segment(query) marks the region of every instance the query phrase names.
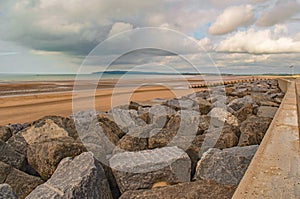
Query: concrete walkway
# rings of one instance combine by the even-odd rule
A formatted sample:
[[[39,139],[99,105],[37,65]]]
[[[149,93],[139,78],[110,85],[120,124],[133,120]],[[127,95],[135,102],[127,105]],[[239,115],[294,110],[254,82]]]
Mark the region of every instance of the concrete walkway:
[[[300,199],[300,148],[298,122],[297,105],[295,87],[295,82],[287,83],[287,91],[282,103],[275,116],[259,148],[247,170],[247,171],[239,185],[233,197],[234,199],[249,198],[265,198]]]

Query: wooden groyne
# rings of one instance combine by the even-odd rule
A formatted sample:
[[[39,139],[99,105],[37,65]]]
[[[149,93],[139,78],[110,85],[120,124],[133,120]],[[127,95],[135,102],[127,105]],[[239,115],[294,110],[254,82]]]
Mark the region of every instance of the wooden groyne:
[[[192,84],[191,83],[190,88],[204,88],[218,86],[225,85],[229,85],[238,83],[242,83],[258,81],[265,80],[274,79],[272,78],[248,78],[246,79],[239,79],[227,81],[203,81],[202,83],[198,84]]]

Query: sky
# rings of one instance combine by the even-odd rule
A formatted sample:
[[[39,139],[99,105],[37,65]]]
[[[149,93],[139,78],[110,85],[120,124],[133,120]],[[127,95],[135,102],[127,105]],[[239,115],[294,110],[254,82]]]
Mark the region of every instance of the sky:
[[[300,73],[300,0],[152,0],[63,0],[0,0],[0,73],[75,73],[79,72],[86,73],[107,70],[138,70],[167,72],[171,70],[183,72],[215,72],[247,74],[264,73]]]

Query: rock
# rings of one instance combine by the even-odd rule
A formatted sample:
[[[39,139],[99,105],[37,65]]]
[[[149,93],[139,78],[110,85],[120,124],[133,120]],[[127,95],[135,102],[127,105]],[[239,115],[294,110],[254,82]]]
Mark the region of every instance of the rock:
[[[149,113],[150,123],[155,125],[159,128],[163,128],[169,120],[171,116],[176,114],[176,111],[173,109],[169,107],[161,105],[154,105],[149,109]]]
[[[29,146],[22,134],[22,132],[19,132],[15,134],[6,142],[19,153],[24,154],[22,155],[27,156],[27,150]]]
[[[252,97],[248,95],[246,96],[245,96],[242,98],[238,98],[231,101],[231,102],[227,105],[235,111],[237,111],[243,107],[249,104],[253,105],[257,105],[256,104]]]
[[[137,111],[139,108],[140,107],[142,106],[138,103],[133,101],[130,101],[128,108],[128,109],[132,109]]]
[[[48,140],[44,142],[37,143],[30,145],[30,146],[27,152],[28,163],[39,173],[41,177],[45,180],[49,179],[54,172],[57,166],[62,159],[66,157],[74,157],[80,154],[86,150],[82,143],[76,142],[70,138],[68,139],[52,140]]]
[[[24,167],[25,161],[25,156],[14,150],[10,145],[6,143],[1,140],[0,141],[0,161],[10,165],[18,169],[20,169],[23,165]]]
[[[273,118],[276,113],[276,111],[279,109],[276,107],[264,106],[260,106],[258,109],[257,116],[260,117]]]
[[[197,199],[201,198],[224,199],[231,199],[235,191],[236,186],[224,185],[211,181],[202,180],[202,181],[189,182],[185,183],[181,183],[176,185],[157,188],[150,190],[142,190],[128,191],[123,194],[119,199],[134,199],[138,198],[149,199],[176,199],[174,198],[183,199]]]
[[[239,140],[238,138],[240,133],[238,128],[227,124],[225,123],[223,127],[220,126],[219,128],[212,128],[208,130],[205,134],[205,140],[204,144],[201,149],[201,150],[200,154],[199,152],[200,158],[202,154],[210,148],[216,148],[221,149],[230,148],[236,146],[237,146]]]
[[[38,177],[29,175],[10,166],[2,162],[0,162],[0,183],[6,183],[10,185],[15,193],[17,194],[18,198],[22,199],[26,197],[34,188],[43,183],[43,181],[39,178]]]
[[[233,92],[229,93],[231,96],[236,96],[240,98],[245,96],[246,95],[251,95],[251,88],[246,88],[236,87]]]
[[[12,132],[11,132],[10,128],[9,128],[5,126],[1,126],[0,129],[0,140],[4,141],[5,142],[12,136]]]
[[[253,110],[257,108],[256,106],[253,106],[253,104],[246,104],[246,105],[239,109],[236,113],[237,114],[235,114],[239,121],[239,122],[243,122],[245,120],[250,116],[253,115]]]
[[[160,148],[167,146],[169,143],[170,145],[171,140],[176,136],[177,132],[173,130],[166,129],[154,128],[150,133],[148,141],[148,145],[149,149]]]
[[[132,128],[139,126],[143,126],[146,125],[146,122],[140,118],[136,110],[127,110],[118,108],[114,108],[110,110],[109,113],[113,119],[113,120],[123,132],[127,133],[131,127]]]
[[[231,125],[236,126],[238,126],[238,119],[232,114],[223,108],[216,107],[214,108],[210,111],[208,115],[212,117],[214,117],[221,121],[226,122]]]
[[[182,150],[177,147],[166,147],[152,150],[147,150],[136,152],[129,152],[119,153],[113,156],[109,161],[115,177],[120,189],[121,193],[129,190],[146,189],[150,189],[154,183],[158,182],[163,181],[170,183],[186,182],[190,181],[191,163],[189,156]]]
[[[247,169],[258,147],[256,144],[252,146],[240,147],[235,147],[221,150],[214,148],[209,149],[206,153],[204,153],[200,161],[198,162],[196,171],[195,180],[213,180],[221,184],[230,185],[238,185],[243,176]]]
[[[194,99],[198,105],[199,107],[199,111],[200,113],[205,115],[209,113],[209,112],[212,108],[212,104],[206,100],[202,98],[198,97]]]
[[[240,136],[238,146],[246,146],[260,144],[268,128],[270,123],[271,123],[272,119],[268,118],[256,117],[257,116],[252,116],[248,118],[248,119],[241,123],[240,128],[241,135]]]
[[[127,151],[138,151],[148,149],[148,139],[150,131],[155,127],[152,125],[147,125],[143,127],[139,127],[131,128],[129,133],[128,133],[118,142],[117,147],[118,149],[113,153],[119,152],[119,148],[120,149]]]
[[[175,99],[168,100],[162,104],[164,105],[174,109],[177,111],[182,110],[195,110],[195,111],[199,110],[199,107],[195,101],[189,98]]]
[[[66,158],[61,161],[53,175],[47,182],[39,186],[28,195],[26,199],[49,198],[75,198],[73,199],[86,198],[113,199],[112,198],[111,192],[101,164],[95,159],[91,153],[87,152],[73,158]]]
[[[11,124],[7,126],[10,128],[10,129],[13,135],[26,128],[30,125],[28,124]]]
[[[69,137],[72,137],[73,139],[77,139],[78,137],[77,133],[75,129],[75,124],[70,124],[72,121],[69,119],[57,116],[48,116],[34,122],[31,127],[27,128],[26,130],[22,132],[22,134],[27,143],[30,145],[34,143],[42,142],[47,140],[56,139],[61,139]]]
[[[5,199],[18,199],[17,195],[16,194],[12,189],[10,185],[6,184],[0,184],[0,198]]]

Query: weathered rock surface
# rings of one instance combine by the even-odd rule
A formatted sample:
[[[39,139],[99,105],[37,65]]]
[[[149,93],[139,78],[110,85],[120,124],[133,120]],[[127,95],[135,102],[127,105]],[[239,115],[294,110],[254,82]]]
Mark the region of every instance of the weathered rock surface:
[[[161,105],[154,105],[149,109],[149,113],[150,123],[155,125],[159,128],[163,128],[169,120],[171,116],[176,114],[176,111],[173,109],[169,107]]]
[[[200,97],[197,97],[193,100],[198,104],[199,110],[200,113],[205,115],[209,113],[209,112],[212,108],[212,104],[206,100]]]
[[[5,126],[1,126],[0,129],[0,140],[4,141],[5,142],[12,136],[12,132],[11,132],[10,128],[9,128]]]
[[[30,146],[27,152],[27,156],[29,164],[39,173],[42,179],[46,180],[51,177],[60,161],[66,157],[74,157],[80,154],[86,150],[82,143],[76,142],[71,139],[62,139],[58,140],[48,140],[44,142],[41,142],[30,145]]]
[[[13,149],[10,145],[6,143],[1,140],[0,141],[0,161],[10,165],[18,169],[19,169],[23,166],[24,166],[26,159],[25,161],[25,156],[18,152]]]
[[[100,163],[95,159],[91,153],[87,152],[88,153],[83,153],[73,159],[69,158],[66,158],[61,161],[52,177],[45,183],[39,186],[27,196],[27,199],[48,198],[73,198],[75,199],[88,198],[111,199],[112,197],[108,183],[102,167]]]
[[[22,134],[28,144],[30,145],[34,143],[42,142],[47,140],[56,139],[62,139],[68,137],[72,137],[73,139],[77,139],[78,137],[75,127],[75,124],[70,119],[57,116],[48,116],[34,122],[33,122],[32,126],[23,131]]]
[[[198,163],[196,171],[195,179],[200,180],[213,180],[221,184],[232,185],[238,185],[243,176],[255,153],[258,147],[256,144],[251,146],[241,147],[235,147],[221,150],[214,148],[209,149],[206,153],[204,153],[201,159]]]
[[[12,189],[10,185],[6,184],[0,184],[0,198],[3,199],[16,199],[18,198],[16,194]]]
[[[276,111],[279,109],[276,107],[264,106],[260,106],[258,109],[257,116],[260,117],[273,118],[276,113]]]
[[[129,152],[119,153],[113,156],[109,161],[113,171],[115,177],[120,189],[121,193],[129,190],[146,189],[150,189],[155,182],[165,181],[169,183],[187,182],[190,181],[191,163],[189,156],[182,150],[177,147],[163,147],[165,148],[151,150],[147,150],[136,152]]]
[[[142,128],[142,126],[131,128],[129,133],[128,133],[124,136],[120,140],[117,145],[118,150],[117,148],[114,152],[119,152],[119,149],[127,151],[138,151],[148,149],[148,139],[150,131],[156,127],[153,125],[147,125],[143,126]]]
[[[253,116],[252,116],[248,118],[248,119],[241,123],[240,128],[241,135],[240,136],[238,146],[246,146],[260,144],[272,120],[271,118],[265,118]]]
[[[232,114],[223,108],[216,107],[212,109],[208,114],[209,116],[214,117],[221,121],[226,122],[231,125],[236,126],[238,126],[238,119]]]
[[[252,97],[248,95],[241,98],[238,98],[231,101],[231,102],[227,105],[231,108],[236,111],[237,111],[243,107],[249,104],[256,105],[256,104]]]
[[[38,177],[29,175],[10,166],[2,162],[0,162],[0,183],[6,183],[10,185],[15,193],[17,194],[18,198],[24,199],[34,188],[43,183],[43,181],[39,178]]]
[[[123,194],[119,199],[134,199],[138,198],[149,199],[197,199],[203,198],[222,199],[231,199],[237,186],[224,185],[217,183],[213,181],[201,180],[201,181],[182,183],[176,185],[163,187],[161,188],[157,188],[149,190],[142,190],[128,191]]]

